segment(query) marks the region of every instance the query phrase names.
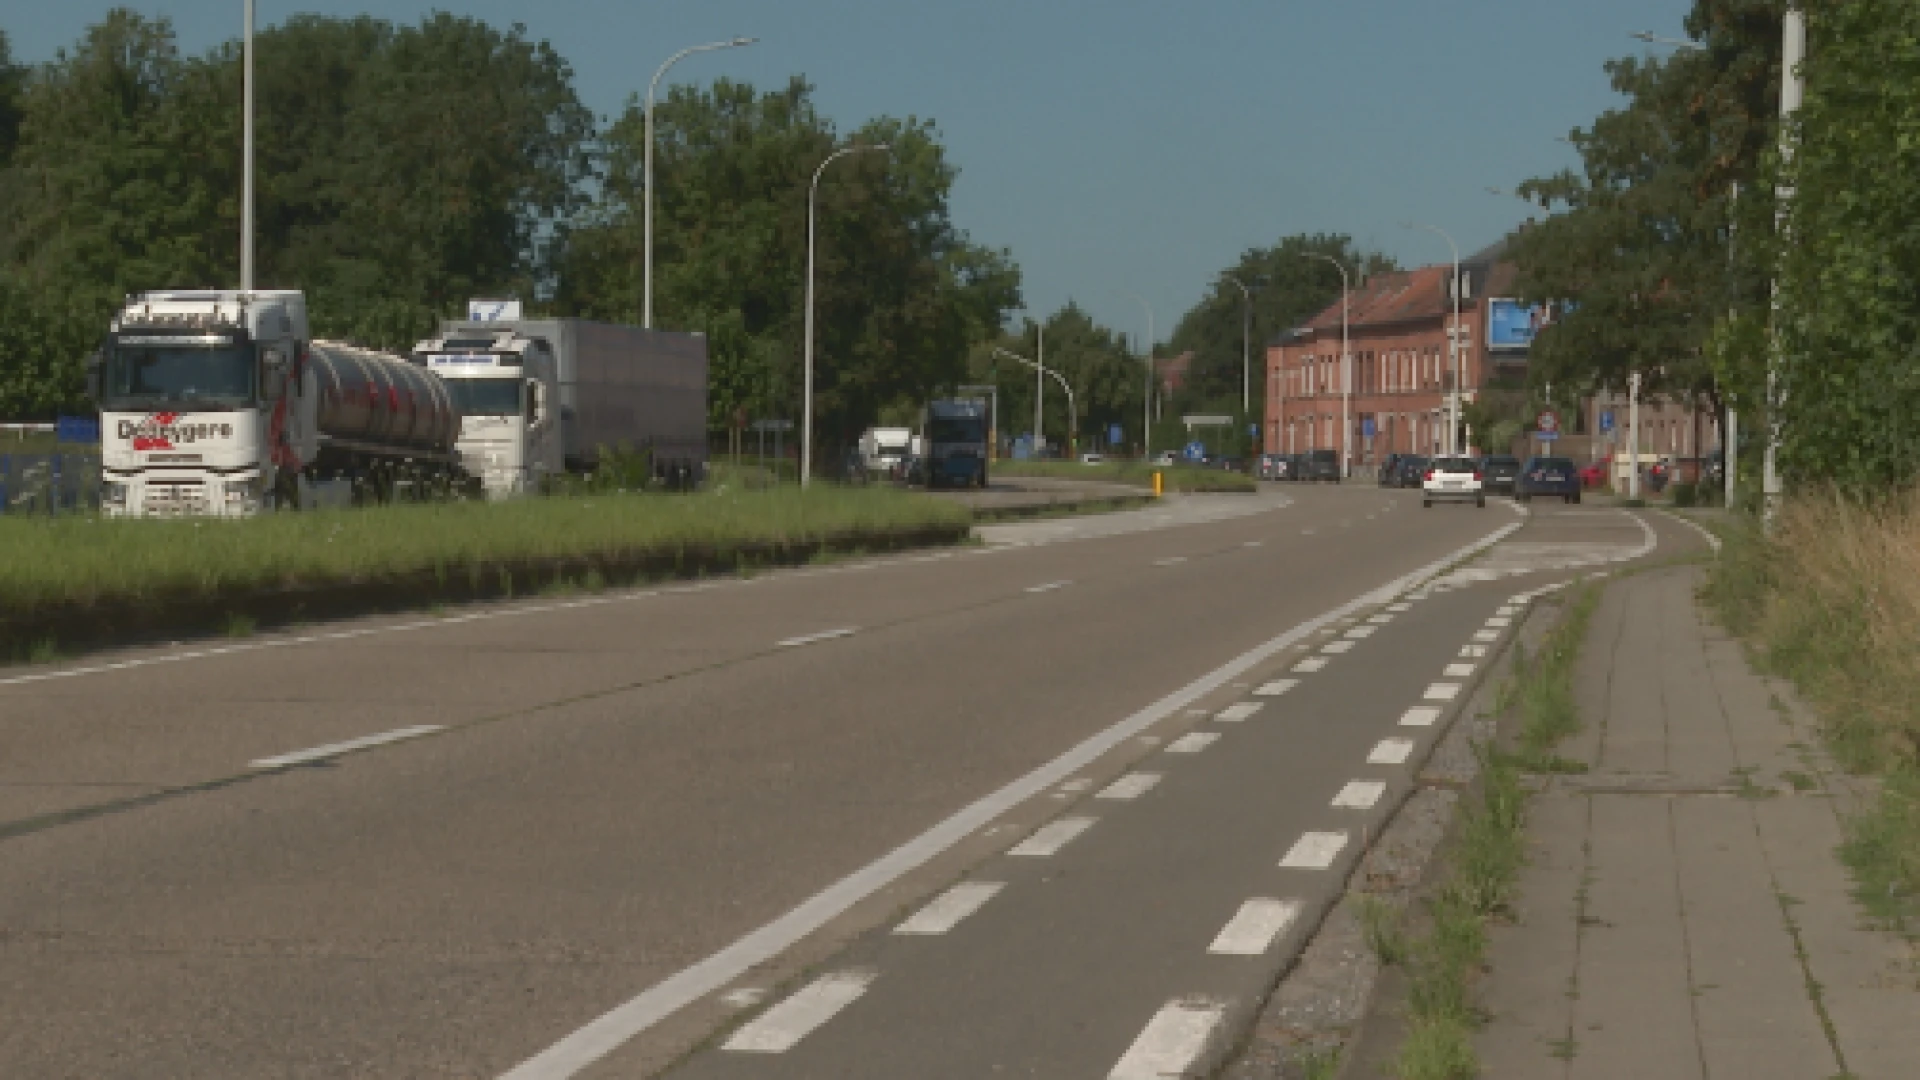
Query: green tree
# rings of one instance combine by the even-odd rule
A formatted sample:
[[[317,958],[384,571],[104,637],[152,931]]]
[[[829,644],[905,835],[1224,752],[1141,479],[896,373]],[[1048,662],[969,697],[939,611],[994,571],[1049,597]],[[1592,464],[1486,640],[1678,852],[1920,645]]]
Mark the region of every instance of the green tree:
[[[1101,444],[1110,425],[1121,424],[1128,442],[1138,442],[1145,380],[1144,360],[1132,352],[1125,337],[1095,322],[1077,303],[1071,302],[1044,320],[1044,363],[1048,369],[1059,372],[1073,390],[1076,422],[1069,425],[1067,397],[1053,379],[1047,378],[1042,402],[1046,435],[1051,445],[1063,446],[1071,431],[1078,431],[1081,448]],[[1004,434],[1030,432],[1037,385],[1035,370],[993,353],[996,345],[1031,361],[1040,355],[1039,324],[1027,319],[1019,329],[977,346],[972,361],[973,381],[999,387],[1000,430]]]
[[[27,69],[14,63],[9,40],[4,30],[0,28],[0,169],[4,169],[11,158],[18,139],[18,133],[22,115],[22,104],[28,73]]]

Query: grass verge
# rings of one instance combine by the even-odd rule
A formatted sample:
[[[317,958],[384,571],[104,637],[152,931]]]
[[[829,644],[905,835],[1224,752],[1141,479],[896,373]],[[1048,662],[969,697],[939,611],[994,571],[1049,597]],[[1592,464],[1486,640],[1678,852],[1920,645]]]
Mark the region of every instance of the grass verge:
[[[0,517],[0,634],[19,642],[45,633],[48,620],[88,613],[252,600],[265,593],[305,593],[356,586],[378,599],[382,584],[405,582],[410,599],[539,591],[564,583],[583,588],[605,585],[610,577],[739,568],[828,549],[882,548],[905,537],[929,543],[963,539],[971,519],[964,506],[892,489],[790,488],[683,496],[607,495],[538,498],[501,503],[447,503],[272,515],[235,521]],[[221,610],[229,633],[252,633],[256,611],[235,607]]]
[[[1800,493],[1782,505],[1773,536],[1764,535],[1749,518],[1722,530],[1723,548],[1704,592],[1726,626],[1750,640],[1761,668],[1791,680],[1818,712],[1828,748],[1842,768],[1880,777],[1880,796],[1850,820],[1842,853],[1855,877],[1858,899],[1875,915],[1910,930],[1920,912],[1920,491],[1909,491],[1870,505],[1830,492]]]
[[[1401,1080],[1470,1080],[1480,1074],[1471,1039],[1484,1018],[1474,1000],[1474,978],[1484,965],[1490,921],[1508,914],[1514,887],[1524,862],[1526,792],[1522,780],[1527,771],[1561,771],[1565,766],[1553,750],[1580,725],[1571,694],[1574,664],[1597,600],[1597,588],[1588,585],[1570,598],[1565,615],[1532,656],[1516,652],[1513,671],[1496,700],[1501,712],[1517,717],[1519,727],[1512,752],[1484,744],[1475,747],[1481,768],[1476,792],[1468,797],[1450,853],[1449,872],[1427,900],[1423,933],[1409,934],[1392,923],[1393,915],[1362,908],[1366,936],[1384,963],[1403,963],[1407,974],[1407,1028],[1391,1066]]]
[[[1153,473],[1163,474],[1165,490],[1186,493],[1250,493],[1258,490],[1256,480],[1244,474],[1215,469],[1210,470],[1189,466],[1157,467],[1134,461],[1107,461],[1094,464],[1060,461],[1004,461],[994,463],[990,471],[992,476],[1089,480],[1151,487]]]

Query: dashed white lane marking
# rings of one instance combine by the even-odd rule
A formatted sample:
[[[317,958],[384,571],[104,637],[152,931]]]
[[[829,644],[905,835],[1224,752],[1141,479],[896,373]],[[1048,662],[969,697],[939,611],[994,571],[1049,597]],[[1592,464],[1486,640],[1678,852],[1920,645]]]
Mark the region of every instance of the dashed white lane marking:
[[[728,1051],[762,1053],[783,1053],[860,997],[878,973],[871,971],[845,971],[822,976],[734,1032],[721,1048]]]
[[[1262,546],[1264,542],[1257,540],[1243,541],[1242,547],[1257,548]]]
[[[1055,854],[1068,843],[1092,826],[1098,819],[1091,817],[1078,816],[1059,819],[1042,827],[1010,850],[1009,854],[1024,857],[1046,857]]]
[[[292,766],[330,758],[363,749],[435,733],[444,729],[439,725],[418,725],[255,760],[248,763],[251,769],[271,769]]]
[[[1058,792],[1065,794],[1077,794],[1088,790],[1092,784],[1092,780],[1088,778],[1075,778],[1060,785]]]
[[[1405,602],[1398,602],[1387,606],[1386,611],[1390,613],[1403,613],[1410,610],[1412,604]]]
[[[1302,535],[1315,535],[1315,529],[1304,529],[1300,531]]]
[[[1161,780],[1162,774],[1137,772],[1120,777],[1096,795],[1099,799],[1128,801],[1136,799],[1150,790]]]
[[[1316,672],[1324,668],[1328,661],[1323,657],[1307,657],[1296,663],[1290,671],[1297,673],[1311,673]]]
[[[1490,530],[1482,537],[1258,644],[1202,676],[1092,734],[1055,757],[983,795],[937,823],[723,947],[678,970],[597,1015],[515,1066],[499,1080],[567,1080],[688,1006],[724,988],[956,844],[974,837],[1007,811],[1044,792],[1118,746],[1136,740],[1143,746],[1158,745],[1158,739],[1142,732],[1304,641],[1319,628],[1352,612],[1371,610],[1420,581],[1502,542],[1520,527],[1515,523]]]
[[[1488,651],[1487,645],[1479,644],[1470,644],[1462,647],[1459,655],[1464,658],[1486,658]]]
[[[1472,636],[1472,640],[1480,642],[1492,642],[1498,640],[1500,634],[1495,630],[1478,630]]]
[[[1517,605],[1508,605],[1500,607],[1496,610],[1495,614],[1499,616],[1511,616],[1516,615],[1519,609]]]
[[[1445,666],[1443,676],[1450,678],[1462,678],[1471,676],[1476,669],[1476,665],[1469,663],[1452,663]]]
[[[1426,727],[1436,723],[1441,713],[1441,709],[1434,706],[1415,706],[1406,710],[1399,722],[1400,726]]]
[[[1249,719],[1264,706],[1263,702],[1252,701],[1236,703],[1225,708],[1216,714],[1215,719],[1224,722],[1239,722]]]
[[[1435,701],[1451,701],[1459,694],[1461,688],[1460,684],[1448,683],[1436,683],[1429,686],[1423,695],[1426,700]]]
[[[1331,803],[1332,807],[1342,809],[1369,809],[1376,804],[1386,789],[1385,783],[1380,781],[1357,781],[1349,781],[1334,798]]]
[[[1486,620],[1484,625],[1490,628],[1504,628],[1511,625],[1511,618],[1502,616],[1493,616]]]
[[[1297,918],[1301,909],[1300,901],[1266,898],[1256,898],[1245,901],[1207,949],[1211,954],[1253,956],[1263,955]]]
[[[1377,614],[1370,617],[1366,620],[1369,624],[1384,625],[1392,622],[1394,616],[1387,614]]]
[[[1155,560],[1153,565],[1163,567],[1177,565],[1187,561],[1187,557],[1183,556],[1174,556]]]
[[[1166,747],[1166,753],[1197,753],[1219,738],[1219,732],[1191,732],[1176,739]]]
[[[1396,765],[1406,763],[1415,746],[1414,740],[1406,738],[1389,738],[1379,741],[1366,757],[1369,764]]]
[[[1073,583],[1069,580],[1061,580],[1028,587],[1024,591],[1031,594],[1038,594],[1060,589]]]
[[[1282,868],[1325,869],[1331,865],[1348,843],[1348,836],[1345,831],[1337,832],[1308,832],[1303,834],[1288,851],[1278,865]]]
[[[777,647],[795,647],[848,636],[858,632],[859,627],[846,627],[781,640],[777,643]]]
[[[1320,651],[1327,654],[1342,654],[1351,650],[1355,644],[1352,640],[1341,639],[1325,643]]]
[[[729,992],[721,996],[721,1002],[737,1008],[747,1008],[758,1004],[766,996],[766,990],[759,988],[741,988]]]
[[[1186,1075],[1190,1066],[1197,1060],[1225,1013],[1224,1003],[1200,999],[1172,1001],[1160,1009],[1109,1073],[1108,1080],[1163,1080]]]
[[[1004,882],[964,882],[955,886],[932,901],[894,929],[895,935],[937,935],[947,933],[960,922],[980,909],[983,905],[1006,886]]]
[[[1359,640],[1367,638],[1378,632],[1378,626],[1364,625],[1347,630],[1344,636],[1349,639]]]
[[[1280,679],[1265,683],[1253,691],[1256,696],[1269,697],[1278,696],[1286,693],[1298,685],[1300,680],[1294,679]]]

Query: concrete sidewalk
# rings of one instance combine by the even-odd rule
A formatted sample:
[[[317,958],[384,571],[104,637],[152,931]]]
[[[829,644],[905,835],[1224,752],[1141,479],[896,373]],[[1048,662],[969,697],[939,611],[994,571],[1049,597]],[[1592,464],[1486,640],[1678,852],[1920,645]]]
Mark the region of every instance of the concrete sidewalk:
[[[1609,587],[1592,625],[1575,686],[1585,728],[1561,753],[1590,766],[1588,774],[1555,778],[1532,804],[1528,866],[1521,879],[1514,925],[1494,928],[1484,1002],[1492,1017],[1476,1041],[1486,1076],[1496,1078],[1768,1078],[1891,1080],[1920,1076],[1920,959],[1910,941],[1869,928],[1835,852],[1856,794],[1821,752],[1811,719],[1783,687],[1753,673],[1740,648],[1696,606],[1697,567],[1633,575]]]

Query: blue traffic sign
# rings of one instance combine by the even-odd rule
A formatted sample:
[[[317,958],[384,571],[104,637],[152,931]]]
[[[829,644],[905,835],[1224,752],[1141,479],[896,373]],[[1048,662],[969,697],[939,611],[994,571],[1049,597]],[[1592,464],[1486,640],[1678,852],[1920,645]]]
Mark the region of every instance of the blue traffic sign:
[[[1614,415],[1611,410],[1603,410],[1600,415],[1599,420],[1599,426],[1601,431],[1605,432],[1613,430],[1615,426]]]
[[[1540,430],[1535,432],[1535,438],[1544,442],[1550,442],[1556,440],[1560,437],[1560,433],[1556,430]]]
[[[1206,449],[1203,443],[1194,440],[1185,446],[1183,453],[1188,460],[1197,461],[1204,459],[1206,455]]]
[[[1374,418],[1369,416],[1362,419],[1362,429],[1363,437],[1371,439],[1376,435],[1376,427]]]
[[[1123,430],[1121,424],[1115,423],[1110,426],[1109,433],[1109,443],[1113,445],[1119,445],[1123,440]]]

